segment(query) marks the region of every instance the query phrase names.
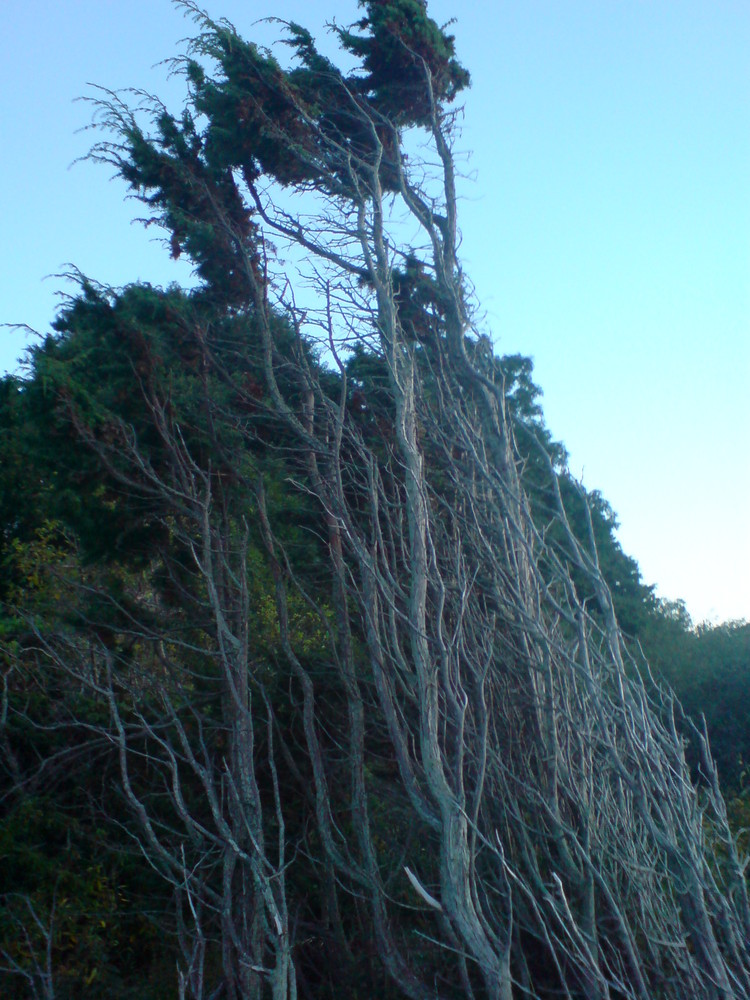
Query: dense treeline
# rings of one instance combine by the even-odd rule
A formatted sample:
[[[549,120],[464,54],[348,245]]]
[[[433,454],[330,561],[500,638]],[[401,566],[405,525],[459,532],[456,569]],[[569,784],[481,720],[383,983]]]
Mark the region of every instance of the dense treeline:
[[[3,659],[0,786],[0,980],[8,997],[346,997],[733,997],[750,995],[748,896],[710,755],[687,717],[704,715],[722,782],[735,798],[731,819],[741,822],[747,741],[749,625],[693,629],[680,607],[659,603],[617,541],[615,514],[599,493],[586,494],[567,472],[564,451],[545,426],[529,358],[496,356],[474,329],[456,249],[451,102],[469,80],[447,35],[415,0],[368,2],[360,25],[337,35],[358,69],[346,75],[318,53],[305,29],[290,25],[287,38],[297,60],[292,70],[207,18],[184,66],[192,98],[180,119],[155,102],[149,131],[117,96],[99,110],[109,136],[94,153],[111,164],[165,227],[172,254],[188,253],[202,281],[193,292],[136,285],[115,291],[84,279],[30,359],[27,375],[0,382],[0,637]],[[316,259],[318,307],[298,308],[270,239]],[[439,170],[401,151],[414,131],[432,141]],[[423,234],[413,244],[404,238],[396,201]],[[298,215],[277,189],[320,201]],[[687,715],[660,684],[676,688]]]

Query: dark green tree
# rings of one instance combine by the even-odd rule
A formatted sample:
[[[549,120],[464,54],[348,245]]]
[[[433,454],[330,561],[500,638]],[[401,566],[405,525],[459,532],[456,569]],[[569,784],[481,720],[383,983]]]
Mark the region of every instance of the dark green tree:
[[[175,995],[198,1000],[392,995],[415,998],[731,998],[750,995],[750,909],[743,872],[707,748],[701,747],[701,795],[693,787],[671,695],[645,687],[617,620],[618,605],[637,631],[638,573],[615,544],[613,513],[599,496],[586,497],[564,470],[564,453],[544,429],[527,361],[497,358],[473,327],[471,301],[459,260],[453,99],[469,81],[447,36],[417,0],[366,0],[363,20],[337,37],[358,68],[344,73],[322,56],[304,28],[288,26],[291,69],[189,5],[202,30],[183,65],[189,86],[187,109],[179,118],[154,101],[150,120],[112,95],[98,109],[108,136],[93,154],[111,164],[164,228],[171,251],[194,259],[202,284],[191,294],[135,286],[116,293],[86,283],[58,320],[57,335],[37,352],[27,399],[49,414],[49,467],[57,473],[58,519],[79,560],[65,578],[71,599],[42,616],[15,608],[25,634],[8,643],[10,747],[28,716],[21,679],[34,672],[43,691],[72,689],[89,703],[70,707],[70,719],[111,749],[122,815],[113,818],[134,838],[174,904],[160,923],[179,962]],[[312,303],[298,301],[280,262],[280,249],[307,264]],[[86,451],[80,463],[64,460],[74,440]]]

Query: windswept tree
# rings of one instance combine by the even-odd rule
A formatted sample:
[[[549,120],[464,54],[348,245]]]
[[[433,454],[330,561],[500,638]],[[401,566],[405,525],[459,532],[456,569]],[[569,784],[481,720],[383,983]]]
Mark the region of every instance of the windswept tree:
[[[108,134],[92,155],[111,164],[164,227],[173,253],[190,255],[203,282],[194,293],[135,288],[116,293],[87,284],[34,362],[56,432],[86,444],[87,506],[114,535],[79,587],[75,609],[52,624],[26,621],[30,639],[11,650],[14,669],[69,679],[107,712],[85,724],[112,747],[127,829],[173,896],[179,997],[292,998],[387,995],[415,998],[730,998],[750,996],[750,910],[744,877],[705,740],[700,791],[691,784],[673,698],[645,686],[623,639],[596,545],[607,511],[586,506],[538,420],[519,366],[499,360],[476,327],[458,251],[455,100],[469,81],[448,34],[431,20],[422,0],[364,0],[364,17],[350,29],[332,28],[353,70],[339,70],[296,23],[285,27],[292,67],[186,4],[202,30],[182,64],[190,97],[180,117],[155,102],[134,110],[115,94],[98,105],[98,121]],[[95,554],[101,531],[86,532],[83,513],[68,517],[84,559]]]

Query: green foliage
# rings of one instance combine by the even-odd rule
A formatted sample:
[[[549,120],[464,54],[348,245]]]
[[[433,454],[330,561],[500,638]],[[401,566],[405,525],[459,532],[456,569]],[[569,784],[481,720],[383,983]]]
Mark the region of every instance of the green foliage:
[[[93,839],[100,832],[86,826],[77,815],[62,810],[59,795],[52,798],[25,798],[9,813],[0,830],[0,900],[0,965],[7,965],[9,960],[28,971],[44,959],[50,933],[56,997],[67,998],[155,998],[165,996],[165,970],[158,967],[164,956],[156,928],[143,911],[147,896],[141,874],[134,880],[138,867],[107,851],[106,845]],[[4,997],[28,997],[25,980],[17,974],[3,979]],[[28,918],[33,911],[40,923]]]
[[[673,686],[687,715],[701,728],[704,719],[712,751],[725,790],[731,797],[741,794],[750,755],[750,624],[743,621],[729,622],[714,626],[702,625],[694,630],[689,628],[680,607],[667,606],[660,621],[646,633],[643,644],[653,668]]]
[[[23,998],[29,995],[26,977],[46,967],[48,948],[56,996],[73,999],[80,996],[129,998],[165,996],[163,974],[170,964],[152,917],[165,909],[163,886],[154,886],[142,856],[134,849],[114,786],[115,764],[108,741],[96,737],[108,720],[108,710],[80,686],[73,686],[33,644],[46,643],[45,634],[61,616],[57,574],[47,586],[48,569],[38,572],[41,549],[23,555],[32,578],[29,600],[33,608],[33,625],[25,615],[14,622],[13,640],[0,643],[5,700],[0,736],[0,965],[3,996]]]
[[[469,85],[469,73],[456,61],[454,37],[445,33],[427,14],[427,5],[421,0],[359,0],[367,15],[356,24],[362,35],[341,29],[339,36],[345,48],[360,59],[365,73],[358,80],[358,90],[369,96],[379,112],[402,124],[425,124],[433,107],[430,96],[437,106],[452,102],[460,91]],[[427,93],[425,69],[429,72],[432,83],[432,96]]]
[[[319,53],[309,33],[294,23],[287,30],[296,65],[290,70],[224,25],[200,16],[203,31],[185,64],[193,104],[179,119],[155,104],[150,135],[117,100],[107,110],[119,141],[97,147],[168,230],[173,254],[187,253],[203,283],[193,292],[137,284],[113,291],[83,278],[44,343],[31,352],[29,378],[0,381],[0,640],[6,696],[1,729],[0,893],[9,903],[0,918],[0,949],[23,969],[44,952],[48,927],[60,997],[165,997],[174,995],[177,925],[166,879],[154,891],[146,864],[137,854],[103,672],[112,669],[120,714],[135,759],[128,780],[153,814],[160,835],[215,892],[206,919],[208,964],[219,976],[221,870],[203,778],[218,775],[223,798],[237,737],[229,709],[238,696],[218,667],[224,657],[244,663],[260,806],[268,817],[263,834],[293,846],[284,872],[299,928],[296,960],[308,996],[397,996],[377,957],[375,925],[360,885],[339,886],[323,868],[311,760],[299,751],[315,725],[326,763],[335,836],[348,844],[356,836],[346,744],[352,725],[350,692],[358,683],[376,705],[363,623],[342,611],[330,557],[336,520],[312,498],[313,465],[329,456],[302,454],[272,398],[274,389],[296,414],[306,412],[313,383],[318,414],[336,416],[342,395],[353,426],[392,478],[393,507],[401,504],[391,363],[361,336],[339,369],[331,371],[282,315],[270,314],[270,345],[259,320],[269,313],[256,185],[262,180],[351,199],[351,175],[337,170],[332,148],[366,168],[383,152],[381,183],[394,190],[398,181],[392,149],[401,129],[429,126],[435,100],[442,114],[470,80],[455,58],[454,39],[429,18],[422,0],[367,0],[363,19],[337,36],[359,68],[346,76]],[[502,386],[535,525],[595,616],[595,594],[554,517],[559,496],[577,540],[598,559],[625,633],[643,646],[656,672],[673,684],[690,714],[704,714],[723,778],[738,791],[731,808],[738,824],[748,815],[741,776],[750,756],[750,625],[732,624],[693,631],[679,608],[660,604],[616,539],[616,514],[599,492],[582,492],[567,470],[565,449],[547,429],[530,359],[517,354],[495,359],[488,339],[467,337],[465,349],[489,380]],[[435,834],[414,817],[382,719],[364,722],[364,784],[379,875],[398,907],[394,930],[426,971],[448,961],[425,935],[430,925],[399,878],[406,862],[437,882]],[[435,344],[445,335],[447,308],[430,269],[408,252],[391,273],[394,302],[429,405],[438,396]],[[355,454],[342,475],[354,518],[371,516],[362,498],[369,485]],[[455,455],[443,456],[434,445],[424,455],[446,507]],[[305,685],[288,661],[298,658],[324,712],[311,723]],[[261,524],[260,483],[272,533],[284,557],[271,554]],[[281,583],[293,579],[285,608],[291,657],[282,640]],[[174,813],[175,784],[192,820],[185,833]],[[352,660],[343,668],[336,658],[345,646]],[[273,739],[284,743],[276,758],[268,753]],[[203,569],[212,558],[220,568],[213,577]],[[402,642],[396,614],[388,625]],[[198,61],[209,58],[214,78]]]
[[[195,263],[197,272],[205,283],[204,299],[216,298],[216,288],[220,286],[222,299],[241,303],[248,295],[248,267],[260,267],[252,250],[256,235],[250,212],[244,205],[231,171],[231,164],[213,165],[217,155],[204,155],[204,141],[197,132],[193,118],[186,110],[179,122],[159,107],[154,114],[157,139],[147,138],[134,118],[128,119],[124,131],[129,156],[122,158],[117,150],[100,149],[100,156],[114,158],[122,176],[146,203],[161,213],[163,223],[170,232],[172,257],[187,252]],[[225,229],[207,225],[203,220],[209,207],[219,205],[226,218]]]

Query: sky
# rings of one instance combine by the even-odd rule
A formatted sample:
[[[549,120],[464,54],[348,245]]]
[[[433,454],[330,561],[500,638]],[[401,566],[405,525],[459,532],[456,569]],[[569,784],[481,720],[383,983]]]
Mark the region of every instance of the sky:
[[[476,291],[483,326],[501,352],[531,355],[548,425],[568,449],[572,473],[605,496],[619,516],[618,538],[662,598],[684,601],[695,622],[750,617],[750,58],[750,7],[745,0],[518,0],[482,4],[430,2],[429,12],[441,25],[453,17],[458,55],[473,76],[465,98],[460,152],[462,258]],[[168,0],[3,0],[3,31],[0,37],[0,214],[4,252],[0,278],[0,323],[24,323],[44,334],[69,284],[62,275],[73,267],[106,284],[189,282],[189,264],[171,261],[154,233],[131,221],[142,209],[103,166],[80,161],[97,137],[90,129],[95,88],[142,87],[179,109],[184,88],[161,61],[179,54],[196,27]],[[311,3],[298,0],[205,0],[209,14],[230,19],[243,35],[268,45],[279,27],[257,22],[269,14],[304,24],[323,37],[326,20],[348,25],[360,15],[354,0]],[[24,332],[0,328],[0,372],[13,371],[27,341]]]

